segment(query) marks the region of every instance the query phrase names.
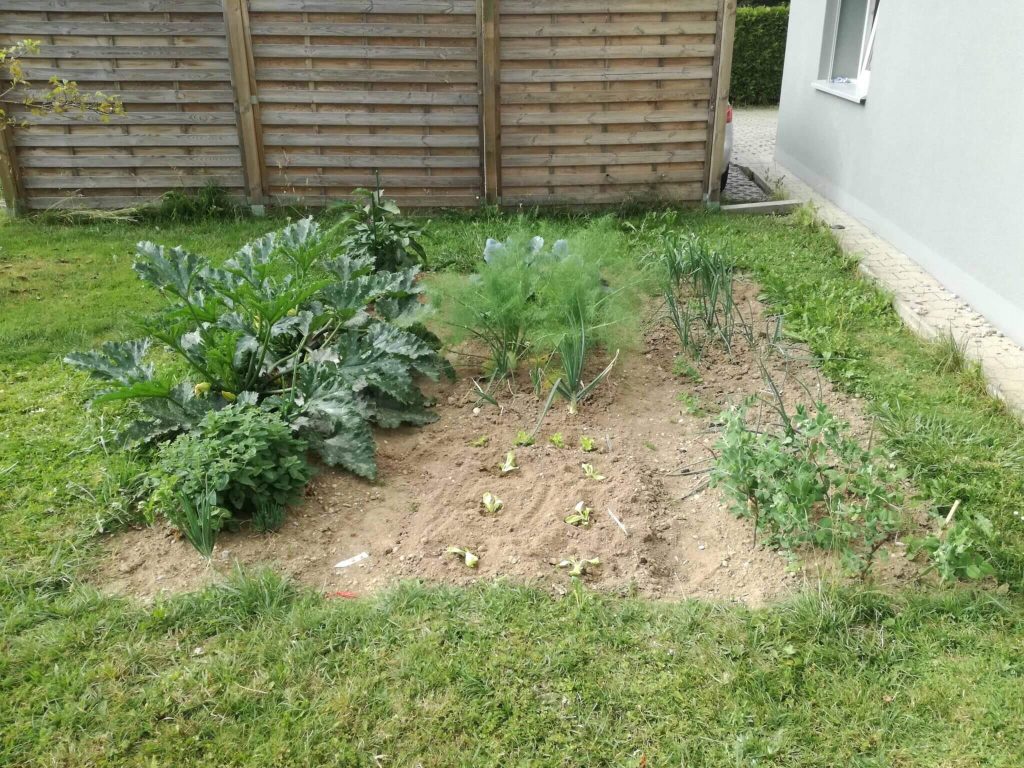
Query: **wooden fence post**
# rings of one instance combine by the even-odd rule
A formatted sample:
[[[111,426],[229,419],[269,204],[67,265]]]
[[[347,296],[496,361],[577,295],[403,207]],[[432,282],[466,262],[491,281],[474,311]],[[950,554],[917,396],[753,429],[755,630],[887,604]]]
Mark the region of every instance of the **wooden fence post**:
[[[710,148],[707,161],[708,173],[705,199],[711,203],[719,203],[721,194],[720,178],[724,170],[724,148],[726,117],[730,90],[736,18],[736,0],[721,0],[718,17],[716,40],[716,54],[713,72],[711,101],[709,114]]]
[[[483,168],[483,183],[486,203],[494,205],[501,203],[501,158],[500,71],[499,0],[478,0],[480,67],[481,152]]]
[[[240,138],[248,201],[252,206],[263,206],[265,199],[264,176],[264,158],[262,144],[260,113],[248,10],[248,0],[223,0],[227,40],[232,82],[237,106]]]
[[[5,203],[9,211],[14,215],[21,213],[24,197],[24,191],[21,185],[13,138],[14,127],[0,128],[0,185]]]

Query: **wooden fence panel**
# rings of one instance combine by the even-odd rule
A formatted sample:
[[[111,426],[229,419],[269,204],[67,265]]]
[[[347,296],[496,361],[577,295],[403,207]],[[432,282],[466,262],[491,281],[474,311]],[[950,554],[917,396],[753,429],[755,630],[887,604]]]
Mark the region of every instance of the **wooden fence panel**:
[[[570,0],[555,3],[542,0],[502,0],[500,8],[502,202],[506,204],[596,204],[630,202],[698,202],[703,197],[709,108],[719,0]]]
[[[31,127],[13,130],[9,141],[14,150],[25,208],[44,209],[52,206],[106,208],[133,205],[156,198],[169,189],[217,183],[238,198],[244,197],[244,181],[221,0],[122,0],[116,3],[81,0],[3,0],[0,4],[0,45],[27,38],[42,41],[39,56],[26,61],[28,79],[42,87],[51,76],[76,80],[83,91],[101,90],[122,97],[128,114],[105,122],[92,115],[21,115]]]
[[[321,205],[349,196],[354,187],[373,187],[377,172],[389,196],[410,207],[474,207],[485,201],[513,205],[581,205],[651,202],[695,203],[708,196],[710,167],[722,160],[712,141],[728,89],[728,62],[719,61],[736,0],[297,0],[0,0],[0,45],[29,37],[43,42],[39,57],[28,63],[27,75],[40,85],[53,75],[122,96],[129,113],[105,123],[94,116],[25,116],[31,127],[7,132],[0,150],[0,182],[8,199],[30,209],[62,205],[110,207],[148,202],[169,189],[215,182],[245,201]]]
[[[377,171],[388,194],[407,206],[476,206],[482,194],[480,139],[477,8],[475,0],[380,1],[310,0],[250,0],[249,10],[260,105],[266,185],[271,202],[299,201],[316,206],[349,196],[354,187],[373,187]]]

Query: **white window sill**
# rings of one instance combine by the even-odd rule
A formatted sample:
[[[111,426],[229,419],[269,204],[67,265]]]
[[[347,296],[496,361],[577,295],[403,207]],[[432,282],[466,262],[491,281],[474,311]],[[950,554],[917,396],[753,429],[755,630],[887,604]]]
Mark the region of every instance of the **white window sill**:
[[[860,88],[856,81],[847,83],[834,83],[827,80],[818,80],[811,83],[812,87],[821,92],[829,94],[854,103],[863,104],[866,99],[866,92]]]

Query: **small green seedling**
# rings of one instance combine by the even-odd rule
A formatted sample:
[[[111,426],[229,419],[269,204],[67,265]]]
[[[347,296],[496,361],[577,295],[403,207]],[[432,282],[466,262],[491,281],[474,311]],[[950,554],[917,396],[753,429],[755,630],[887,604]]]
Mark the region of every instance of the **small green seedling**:
[[[652,441],[646,441],[642,444],[649,450],[653,452],[657,452],[657,447]]]
[[[673,369],[673,373],[678,376],[682,376],[690,380],[695,383],[699,383],[702,378],[699,372],[686,358],[680,356],[675,359]]]
[[[568,568],[570,577],[581,577],[587,573],[591,568],[599,566],[601,561],[596,557],[589,559],[580,559],[572,558],[563,560],[557,564],[559,568]]]
[[[600,482],[606,479],[604,475],[598,473],[594,466],[588,463],[582,463],[581,467],[586,478],[592,480]]]
[[[580,439],[580,443],[581,449],[585,452],[595,452],[597,448],[596,440],[592,437],[584,435]]]
[[[479,566],[479,556],[466,549],[453,546],[447,549],[447,553],[460,557],[464,562],[467,567],[475,569]]]
[[[473,447],[481,448],[486,447],[489,443],[489,436],[483,435],[471,441],[470,444]]]
[[[565,444],[564,439],[562,433],[555,433],[548,437],[550,443],[556,448],[560,449],[564,448]]]
[[[581,501],[575,506],[573,513],[564,518],[564,522],[575,527],[589,528],[591,523],[591,516],[593,512],[592,508],[586,506],[585,502]]]
[[[701,415],[704,411],[700,403],[699,399],[694,393],[684,392],[677,396],[678,400],[688,414],[696,416]]]
[[[517,434],[515,441],[515,445],[523,447],[534,445],[534,436],[525,430],[520,430]]]
[[[502,510],[504,506],[502,500],[491,493],[488,492],[483,495],[481,503],[483,508],[487,513],[492,515],[496,514]]]
[[[500,466],[501,474],[507,474],[519,468],[516,462],[515,454],[513,451],[509,451],[506,456],[504,463]]]

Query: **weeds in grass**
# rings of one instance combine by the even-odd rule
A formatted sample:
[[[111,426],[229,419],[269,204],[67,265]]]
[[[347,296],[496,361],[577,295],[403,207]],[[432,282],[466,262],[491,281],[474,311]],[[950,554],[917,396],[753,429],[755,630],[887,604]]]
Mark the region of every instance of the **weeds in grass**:
[[[226,189],[212,181],[201,188],[190,190],[172,190],[165,193],[153,210],[144,212],[157,220],[173,223],[191,223],[213,219],[236,218],[244,215],[244,209],[230,198]]]
[[[967,338],[957,339],[950,330],[941,335],[932,342],[932,350],[935,362],[935,369],[938,374],[957,374],[966,370],[968,366],[967,349]]]
[[[385,198],[378,172],[376,188],[372,189],[356,189],[353,193],[355,200],[338,206],[342,216],[337,228],[343,234],[341,244],[347,256],[354,259],[370,259],[378,270],[397,272],[420,264],[426,259],[426,253],[421,243],[423,232],[419,224],[401,216],[401,211],[395,201]]]

